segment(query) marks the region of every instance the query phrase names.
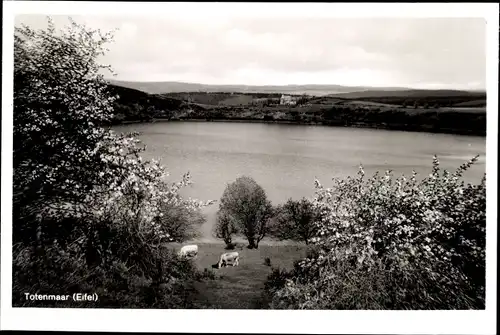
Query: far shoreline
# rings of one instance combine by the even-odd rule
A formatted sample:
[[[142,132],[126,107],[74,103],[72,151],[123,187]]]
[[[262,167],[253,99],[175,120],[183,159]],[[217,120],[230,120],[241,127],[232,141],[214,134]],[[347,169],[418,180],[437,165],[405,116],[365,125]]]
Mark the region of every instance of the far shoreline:
[[[142,120],[122,121],[111,125],[114,126],[137,124],[142,124],[162,122],[215,122],[238,123],[254,123],[277,124],[282,124],[302,126],[318,126],[344,128],[379,129],[377,130],[412,132],[435,134],[442,134],[466,136],[481,137],[485,138],[487,134],[483,133],[465,132],[454,129],[447,128],[435,129],[432,128],[428,129],[422,128],[422,126],[411,129],[405,128],[405,125],[383,125],[377,124],[357,123],[348,125],[334,124],[330,124],[323,122],[299,122],[288,120],[268,120],[244,118],[240,119],[214,119],[192,118],[181,118],[175,119],[158,118],[150,120]]]

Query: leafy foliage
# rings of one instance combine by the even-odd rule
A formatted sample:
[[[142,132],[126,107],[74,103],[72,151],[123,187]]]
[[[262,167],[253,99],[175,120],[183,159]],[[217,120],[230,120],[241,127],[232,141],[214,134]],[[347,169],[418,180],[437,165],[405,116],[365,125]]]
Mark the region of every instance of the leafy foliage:
[[[19,295],[28,291],[41,293],[102,291],[99,306],[174,306],[180,293],[195,270],[193,265],[182,260],[165,247],[165,243],[182,240],[190,237],[189,225],[201,222],[196,210],[212,203],[181,199],[179,189],[191,183],[189,173],[178,183],[168,183],[164,180],[168,175],[163,167],[155,160],[143,161],[140,155],[144,148],[139,147],[135,134],[116,134],[105,126],[113,117],[113,104],[116,98],[110,94],[101,72],[109,67],[100,65],[96,59],[105,52],[104,44],[112,42],[112,35],[91,30],[74,22],[64,30],[57,32],[50,18],[47,30],[34,31],[28,27],[20,27],[15,30],[14,145],[13,253],[14,265],[14,304],[27,304]]]
[[[239,227],[237,223],[232,216],[228,215],[225,211],[218,211],[216,217],[216,223],[214,227],[214,233],[215,237],[222,239],[226,244],[226,249],[234,249],[234,245],[232,241],[233,236],[239,233]]]
[[[318,228],[317,221],[321,220],[320,213],[316,208],[312,202],[305,198],[300,199],[302,200],[296,201],[290,199],[284,204],[279,206],[276,210],[275,223],[272,234],[283,240],[292,240],[304,242],[308,244],[310,239],[316,236]]]
[[[478,185],[466,184],[461,178],[464,172],[476,161],[477,157],[462,165],[453,173],[440,170],[438,158],[434,157],[432,173],[418,182],[415,173],[408,179],[404,177],[394,178],[390,170],[383,175],[376,174],[368,180],[364,180],[364,172],[361,167],[357,177],[335,181],[334,188],[324,188],[317,180],[315,206],[322,212],[323,218],[318,224],[318,234],[312,240],[316,249],[314,253],[297,263],[286,279],[286,284],[269,288],[273,294],[273,308],[403,309],[483,309],[485,301],[486,175]]]
[[[264,189],[260,186],[250,177],[244,176],[238,178],[233,182],[227,185],[220,201],[218,216],[217,231],[226,232],[233,231],[233,226],[247,238],[249,243],[248,248],[258,248],[258,243],[265,237],[268,232],[268,223],[273,213],[272,206],[266,195]]]

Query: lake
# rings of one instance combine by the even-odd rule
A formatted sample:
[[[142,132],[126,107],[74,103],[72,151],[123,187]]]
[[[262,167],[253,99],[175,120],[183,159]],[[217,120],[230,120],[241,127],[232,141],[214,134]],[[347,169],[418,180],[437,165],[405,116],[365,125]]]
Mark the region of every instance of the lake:
[[[189,171],[194,185],[182,191],[182,195],[202,200],[220,199],[227,183],[234,181],[238,176],[247,175],[255,179],[265,190],[273,204],[281,203],[290,198],[312,197],[314,193],[314,179],[318,178],[325,187],[332,186],[331,178],[355,175],[361,163],[368,177],[377,171],[393,170],[395,175],[410,176],[413,170],[422,175],[431,173],[433,154],[437,155],[443,169],[453,170],[477,154],[481,155],[479,160],[463,178],[468,182],[479,182],[485,171],[486,137],[380,130],[374,129],[282,124],[224,122],[158,122],[154,123],[121,125],[112,128],[117,132],[140,132],[140,138],[147,147],[144,157],[160,159],[170,173],[169,180],[178,182],[183,174]],[[207,221],[202,228],[203,241],[212,242],[211,232],[218,206],[217,202],[205,210]]]

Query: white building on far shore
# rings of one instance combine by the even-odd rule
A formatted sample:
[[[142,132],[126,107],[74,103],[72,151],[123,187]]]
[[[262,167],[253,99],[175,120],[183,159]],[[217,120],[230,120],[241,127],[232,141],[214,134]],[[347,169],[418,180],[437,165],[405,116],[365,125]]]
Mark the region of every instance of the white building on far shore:
[[[282,95],[280,99],[280,105],[295,105],[297,103],[296,98],[292,97],[293,96]]]

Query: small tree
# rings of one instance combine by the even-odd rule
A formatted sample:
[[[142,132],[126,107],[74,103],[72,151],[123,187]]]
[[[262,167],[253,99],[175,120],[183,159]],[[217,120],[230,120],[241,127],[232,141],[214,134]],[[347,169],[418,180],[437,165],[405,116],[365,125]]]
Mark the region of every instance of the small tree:
[[[214,230],[214,235],[218,238],[222,239],[226,244],[227,248],[229,249],[233,247],[232,239],[233,235],[238,234],[238,227],[235,223],[233,219],[226,213],[222,211],[218,211],[217,213],[215,229]]]
[[[228,185],[225,190],[221,199],[219,212],[224,215],[232,219],[238,228],[248,240],[250,249],[257,248],[260,241],[265,237],[268,232],[268,222],[272,215],[272,206],[266,195],[264,189],[260,186],[250,177],[244,176],[236,179],[236,181]]]
[[[320,213],[317,211],[312,202],[305,198],[300,199],[302,200],[296,201],[289,199],[284,205],[280,205],[277,209],[276,224],[274,231],[274,235],[280,239],[284,240],[288,239],[298,241],[302,241],[308,244],[310,239],[316,236],[318,229],[317,221],[320,219]]]

